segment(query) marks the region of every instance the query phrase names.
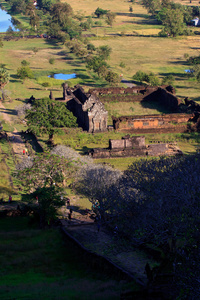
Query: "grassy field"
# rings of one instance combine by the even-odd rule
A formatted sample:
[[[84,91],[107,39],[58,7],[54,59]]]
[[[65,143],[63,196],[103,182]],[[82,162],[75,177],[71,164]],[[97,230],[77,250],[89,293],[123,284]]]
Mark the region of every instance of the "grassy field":
[[[6,64],[6,66],[10,74],[10,83],[4,88],[10,92],[10,98],[30,98],[33,94],[35,98],[48,97],[50,92],[40,85],[44,82],[49,82],[51,85],[51,89],[55,97],[60,97],[62,93],[61,83],[65,82],[60,80],[56,81],[52,78],[48,78],[48,75],[55,73],[65,73],[69,74],[73,73],[77,73],[77,78],[69,80],[72,86],[78,83],[82,85],[86,85],[87,87],[96,85],[101,86],[106,84],[94,74],[85,69],[85,65],[82,60],[74,57],[68,52],[66,47],[62,45],[58,45],[53,43],[49,43],[47,40],[38,38],[39,39],[21,39],[13,41],[4,41],[4,47],[0,49],[0,63]],[[34,79],[27,79],[23,82],[16,77],[17,69],[21,67],[21,61],[25,59],[29,62],[34,75]],[[49,63],[49,58],[54,58],[55,62],[53,65]],[[39,49],[39,50],[36,54],[31,50],[35,47]],[[15,103],[11,105],[12,107]]]
[[[63,239],[63,236],[58,229],[44,230],[39,230],[32,225],[31,227],[27,218],[1,218],[0,223],[0,236],[1,240],[0,251],[0,275],[1,279],[0,294],[2,300],[14,299],[94,299],[94,294],[96,299],[120,299],[120,293],[127,285],[116,281],[99,270],[98,271],[91,268],[85,263],[83,258],[78,251],[70,242]]]
[[[162,79],[165,75],[173,74],[175,78],[175,86],[177,91],[177,95],[183,97],[187,96],[196,100],[200,100],[199,95],[199,84],[192,80],[189,80],[185,71],[189,67],[184,58],[185,53],[194,56],[199,54],[199,47],[200,35],[186,37],[172,38],[161,38],[157,37],[157,33],[161,30],[161,26],[156,24],[154,20],[149,16],[145,8],[137,2],[133,5],[133,12],[129,13],[130,2],[117,0],[117,1],[108,0],[99,2],[91,0],[80,0],[70,3],[75,13],[81,14],[86,17],[92,14],[98,6],[116,12],[116,21],[112,27],[107,25],[101,18],[102,26],[95,26],[88,32],[82,32],[85,34],[92,33],[97,36],[89,39],[95,46],[108,45],[112,48],[111,58],[108,62],[111,69],[119,74],[123,74],[124,78],[131,80],[133,75],[139,70],[146,72],[153,72]],[[0,49],[0,63],[5,63],[11,75],[11,81],[6,87],[11,93],[11,98],[28,98],[33,94],[37,98],[48,96],[48,91],[41,84],[48,81],[51,85],[55,97],[59,97],[61,92],[61,86],[62,81],[56,81],[47,77],[52,73],[76,73],[78,78],[70,80],[72,85],[79,83],[87,88],[94,86],[104,86],[106,83],[100,79],[93,73],[86,70],[84,61],[73,56],[68,52],[65,46],[52,43],[46,40],[40,39],[21,39],[17,41],[4,42],[4,47]],[[34,73],[34,80],[26,80],[23,84],[16,76],[17,68],[20,68],[20,62],[24,59],[30,62],[30,66]],[[49,64],[49,58],[54,58],[55,62],[53,65]],[[39,50],[35,55],[32,49],[36,46]],[[123,63],[125,67],[121,67],[119,63]],[[99,19],[93,18],[94,23]]]
[[[102,19],[102,27],[93,27],[92,32],[98,36],[92,39],[95,46],[108,45],[112,48],[112,54],[109,62],[111,69],[119,74],[123,74],[124,78],[131,80],[133,75],[139,70],[146,72],[153,72],[162,79],[165,76],[171,74],[175,76],[175,85],[178,96],[185,97],[187,96],[199,101],[199,84],[189,80],[184,70],[189,68],[184,58],[184,54],[187,53],[191,56],[199,55],[199,47],[200,35],[186,37],[170,38],[159,38],[156,36],[162,27],[155,22],[148,14],[146,9],[138,2],[132,5],[127,1],[104,1],[99,2],[91,0],[80,0],[70,3],[75,12],[88,16],[92,14],[99,7],[116,12],[116,21],[112,27],[108,26]],[[182,4],[192,4],[188,1],[178,1]],[[119,66],[121,62],[126,65],[124,69]],[[133,8],[133,12],[129,13],[130,4]],[[199,28],[191,28],[193,30],[198,32]],[[193,5],[198,4],[198,2],[192,2]]]

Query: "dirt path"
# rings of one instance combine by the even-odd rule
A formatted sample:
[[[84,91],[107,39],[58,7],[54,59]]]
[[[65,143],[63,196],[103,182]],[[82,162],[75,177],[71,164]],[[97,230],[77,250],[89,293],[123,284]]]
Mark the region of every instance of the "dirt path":
[[[7,132],[8,137],[11,143],[12,143],[12,147],[15,155],[19,161],[22,157],[23,155],[23,150],[25,147],[24,143],[19,132],[18,132],[16,128],[15,127],[13,132]],[[12,124],[11,118],[9,114],[8,114],[6,109],[0,100],[0,113],[2,114],[3,118],[7,123]]]

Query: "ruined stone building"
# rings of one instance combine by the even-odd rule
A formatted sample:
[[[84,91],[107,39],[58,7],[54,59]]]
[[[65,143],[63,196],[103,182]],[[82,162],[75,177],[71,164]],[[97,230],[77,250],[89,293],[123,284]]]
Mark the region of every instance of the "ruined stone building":
[[[193,115],[194,114],[176,113],[178,114],[148,115],[144,115],[124,116],[117,118],[113,117],[113,125],[115,130],[124,132],[141,133],[146,133],[157,132],[161,133],[170,132],[185,132],[187,129],[187,122],[188,122],[192,119]]]
[[[162,133],[171,132],[186,132],[190,126],[188,126],[188,122],[197,123],[198,118],[198,124],[193,130],[200,128],[200,106],[193,101],[186,99],[185,104],[175,95],[175,89],[171,86],[154,87],[144,86],[135,86],[131,88],[116,87],[106,88],[95,88],[86,93],[82,87],[78,85],[73,88],[69,88],[66,82],[63,86],[63,94],[62,98],[56,98],[56,100],[63,101],[65,102],[67,107],[77,118],[78,125],[83,128],[83,130],[93,133],[107,131],[107,126],[108,112],[105,110],[103,102],[107,96],[107,101],[111,101],[116,100],[116,102],[126,101],[135,102],[139,102],[142,104],[148,105],[151,101],[158,102],[160,106],[172,113],[165,114],[121,116],[117,118],[112,116],[114,130],[135,133],[151,133],[158,132]],[[53,99],[52,91],[49,97]],[[179,110],[181,106],[183,110]]]
[[[109,147],[107,148],[95,148],[89,151],[88,153],[91,157],[96,158],[109,158],[120,157],[143,156],[156,156],[165,155],[169,156],[170,155],[181,155],[183,154],[181,150],[177,147],[176,143],[154,143],[146,145],[145,142],[145,137],[143,136],[133,136],[131,137],[128,135],[119,140],[109,140]]]
[[[55,100],[65,101],[67,107],[77,118],[77,122],[79,126],[83,128],[83,130],[93,133],[107,131],[107,125],[108,113],[105,109],[104,106],[97,96],[93,95],[89,93],[85,93],[84,89],[78,85],[73,88],[68,88],[68,84],[63,84],[63,98],[58,98]],[[53,98],[51,92],[50,97]]]

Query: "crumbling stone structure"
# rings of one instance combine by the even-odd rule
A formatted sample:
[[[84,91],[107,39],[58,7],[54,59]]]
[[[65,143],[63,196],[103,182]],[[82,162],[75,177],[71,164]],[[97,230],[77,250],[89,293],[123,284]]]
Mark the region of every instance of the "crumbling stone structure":
[[[58,98],[54,99],[66,102],[67,107],[77,118],[77,122],[80,127],[87,131],[92,133],[101,132],[107,131],[107,125],[108,113],[105,109],[104,106],[97,96],[86,93],[82,87],[78,85],[73,88],[68,88],[68,86],[65,82],[63,85],[63,98]],[[52,99],[52,92],[50,96]]]
[[[95,148],[89,151],[88,153],[91,157],[96,158],[106,158],[119,157],[142,156],[150,156],[171,155],[181,155],[183,154],[181,150],[179,149],[175,143],[159,143],[146,145],[145,142],[145,137],[143,136],[135,136],[131,137],[128,135],[119,140],[109,140],[109,148]]]
[[[106,111],[102,102],[106,95],[108,95],[106,101],[113,101],[113,99],[121,101],[140,101],[141,103],[146,102],[156,101],[163,106],[172,112],[172,114],[136,116],[122,116],[118,118],[113,117],[113,127],[115,130],[128,132],[141,133],[147,133],[158,132],[162,133],[169,132],[184,132],[190,130],[199,130],[199,126],[192,125],[188,126],[187,122],[197,123],[197,119],[199,119],[198,125],[200,122],[199,114],[200,110],[200,105],[191,100],[185,99],[185,104],[178,98],[176,97],[174,88],[170,86],[153,87],[147,86],[135,86],[131,88],[116,87],[91,89],[87,94],[79,84],[73,88],[69,88],[66,82],[63,86],[63,95],[61,98],[57,98],[54,100],[64,101],[67,107],[77,118],[78,125],[83,128],[83,130],[94,133],[107,131],[107,124],[108,112]],[[52,91],[49,98],[53,99]],[[179,111],[183,111],[186,113],[176,113]]]
[[[175,114],[152,115],[148,115],[140,116],[142,115],[128,116],[123,116],[118,118],[114,117],[113,118],[113,126],[115,130],[119,131],[123,131],[139,133],[147,133],[151,131],[152,130],[158,132],[167,132],[165,131],[171,132],[175,131],[176,132],[183,132],[187,130],[187,122],[189,122],[194,116],[194,114],[186,114],[182,113],[178,114],[179,113]]]
[[[178,98],[176,97],[174,88],[172,86],[168,86],[164,85],[166,86],[157,87],[157,86],[153,87],[149,86],[136,86],[129,88],[114,87],[108,88],[98,88],[89,90],[90,93],[98,96],[109,95],[111,94],[116,100],[117,94],[121,100],[126,102],[128,97],[128,101],[135,102],[135,101],[139,102],[156,101],[173,112],[177,112],[178,106],[183,102]],[[124,99],[122,98],[123,94],[125,96]],[[103,97],[100,99],[103,100]],[[111,100],[113,101],[112,97]]]

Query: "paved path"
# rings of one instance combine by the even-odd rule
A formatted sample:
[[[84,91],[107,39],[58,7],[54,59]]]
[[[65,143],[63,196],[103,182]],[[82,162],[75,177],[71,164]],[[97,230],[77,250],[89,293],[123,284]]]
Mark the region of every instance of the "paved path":
[[[135,249],[131,246],[129,244],[125,245],[121,243],[121,239],[116,236],[112,231],[108,231],[104,226],[100,226],[100,230],[98,231],[97,225],[94,221],[94,217],[90,213],[86,213],[77,207],[79,202],[77,195],[70,198],[71,207],[73,210],[71,222],[67,219],[69,208],[64,208],[62,212],[63,214],[63,218],[61,221],[63,227],[73,236],[86,248],[89,250],[104,256],[120,267],[134,276],[141,284],[146,285],[147,283],[147,277],[145,273],[145,266],[147,262],[148,262],[152,268],[156,262],[147,255],[147,254],[140,250]]]
[[[127,87],[133,88],[132,87],[136,86],[137,85],[133,83],[129,80],[125,80],[127,79],[122,78],[121,82],[127,85]]]

